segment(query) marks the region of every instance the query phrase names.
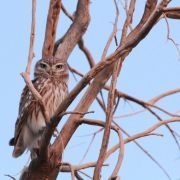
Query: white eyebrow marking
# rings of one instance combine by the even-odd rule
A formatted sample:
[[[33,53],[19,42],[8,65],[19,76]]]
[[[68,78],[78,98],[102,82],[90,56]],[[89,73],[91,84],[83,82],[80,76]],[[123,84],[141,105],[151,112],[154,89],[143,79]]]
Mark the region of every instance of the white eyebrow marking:
[[[58,64],[54,64],[57,65],[64,65],[64,63],[56,63]]]

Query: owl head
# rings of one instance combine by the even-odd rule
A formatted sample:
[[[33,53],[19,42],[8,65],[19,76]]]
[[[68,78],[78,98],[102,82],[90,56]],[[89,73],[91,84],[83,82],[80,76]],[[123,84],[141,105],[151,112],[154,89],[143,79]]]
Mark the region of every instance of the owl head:
[[[50,57],[48,58],[39,60],[37,63],[36,62],[34,74],[35,78],[39,77],[43,77],[60,79],[64,79],[64,80],[68,79],[68,71],[69,73],[67,62],[64,61],[55,57]]]

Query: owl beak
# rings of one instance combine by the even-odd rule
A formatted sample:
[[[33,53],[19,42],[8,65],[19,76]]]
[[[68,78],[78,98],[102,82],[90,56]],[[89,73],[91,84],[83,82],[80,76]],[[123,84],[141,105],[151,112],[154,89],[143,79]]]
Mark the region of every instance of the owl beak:
[[[49,75],[52,76],[53,74],[53,72],[51,68],[49,71]]]

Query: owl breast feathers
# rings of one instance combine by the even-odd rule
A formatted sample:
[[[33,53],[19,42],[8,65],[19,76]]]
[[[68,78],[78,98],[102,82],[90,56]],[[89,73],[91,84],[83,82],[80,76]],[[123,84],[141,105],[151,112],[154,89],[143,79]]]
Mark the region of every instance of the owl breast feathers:
[[[36,101],[31,92],[26,85],[20,98],[19,113],[15,126],[14,138],[11,139],[9,143],[10,145],[14,146],[13,157],[17,157],[21,155],[28,148],[32,153],[34,149],[38,149],[41,138],[43,131],[46,126],[46,121],[38,101]],[[52,57],[45,60],[40,60],[36,63],[34,75],[35,77],[32,82],[37,91],[40,93],[46,106],[46,109],[48,113],[49,117],[52,117],[58,107],[66,96],[68,92],[67,82],[68,80],[68,68],[67,63],[61,60],[54,57]]]

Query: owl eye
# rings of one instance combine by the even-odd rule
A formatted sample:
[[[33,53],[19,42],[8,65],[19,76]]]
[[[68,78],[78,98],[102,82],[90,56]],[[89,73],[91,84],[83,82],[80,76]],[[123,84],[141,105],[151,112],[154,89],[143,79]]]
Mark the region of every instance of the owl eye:
[[[47,65],[43,63],[40,63],[40,67],[43,69],[46,69],[47,67]]]
[[[62,69],[63,67],[63,65],[61,64],[59,64],[55,66],[57,70],[58,69]]]

